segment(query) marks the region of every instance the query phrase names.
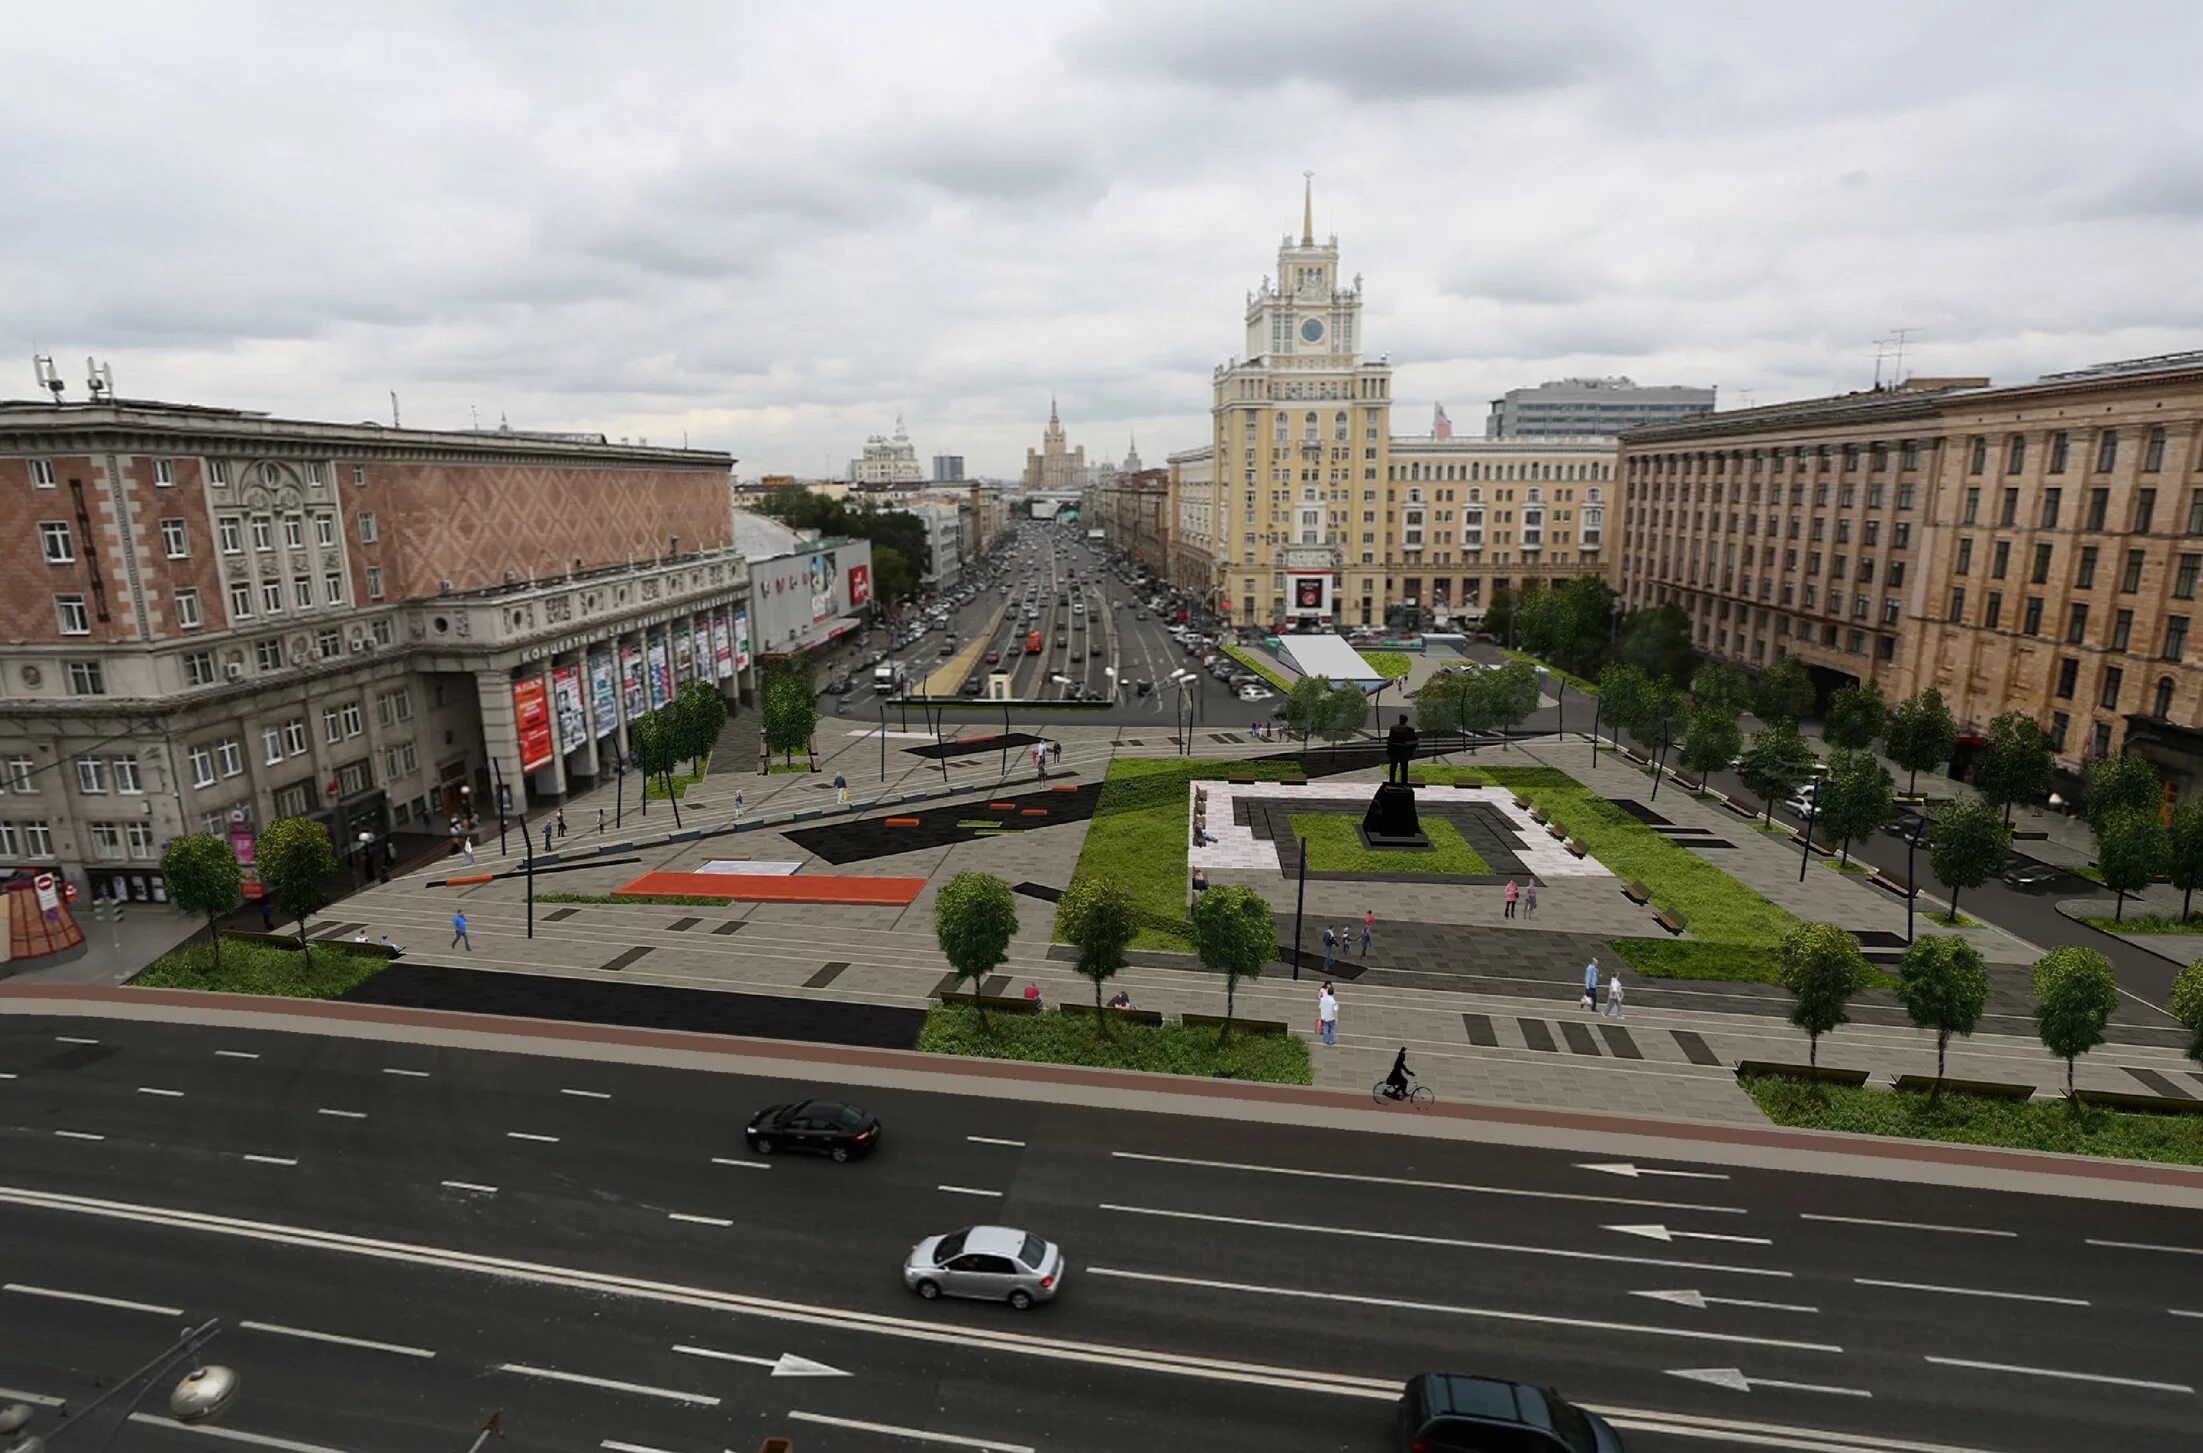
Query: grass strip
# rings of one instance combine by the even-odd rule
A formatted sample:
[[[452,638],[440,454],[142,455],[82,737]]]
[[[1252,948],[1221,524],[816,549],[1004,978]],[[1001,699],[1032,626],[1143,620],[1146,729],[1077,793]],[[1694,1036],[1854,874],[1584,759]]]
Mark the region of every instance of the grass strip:
[[[1903,1138],[2203,1166],[2203,1117],[2138,1115],[2106,1110],[2076,1110],[2062,1101],[2009,1102],[1948,1092],[1932,1107],[1925,1093],[1825,1086],[1778,1076],[1745,1077],[1740,1083],[1761,1110],[1779,1125]],[[1932,1066],[1932,1057],[1923,1061],[1923,1071]]]
[[[1403,680],[1411,673],[1411,661],[1406,653],[1394,651],[1361,652],[1363,659],[1382,677],[1388,680]]]
[[[1607,943],[1634,971],[1648,977],[1696,980],[1779,983],[1779,971],[1773,954],[1767,946],[1662,938],[1615,938]],[[1859,989],[1895,989],[1898,980],[1883,970],[1871,967],[1858,980]]]
[[[1563,681],[1571,688],[1588,697],[1594,697],[1598,694],[1596,684],[1574,674],[1562,670],[1526,652],[1501,646],[1500,653],[1510,659],[1522,661],[1545,670],[1555,679]]]
[[[1294,834],[1305,842],[1309,868],[1315,872],[1404,873],[1487,876],[1492,872],[1488,864],[1449,822],[1434,818],[1422,820],[1421,826],[1432,845],[1430,850],[1374,849],[1362,842],[1354,818],[1344,814],[1289,814],[1289,823]]]
[[[2106,933],[2150,935],[2165,934],[2203,934],[2203,914],[2191,914],[2184,919],[2175,915],[2153,914],[2139,914],[2131,918],[2117,919],[2111,916],[2085,917],[2079,921]]]
[[[218,966],[211,946],[200,936],[172,949],[127,981],[131,986],[187,989],[310,999],[335,999],[379,972],[390,961],[382,952],[357,953],[347,944],[314,941],[308,950],[284,949],[268,944],[223,937]]]
[[[710,758],[708,754],[701,761],[697,762],[692,772],[687,774],[673,774],[670,778],[670,790],[666,776],[653,774],[645,778],[645,800],[666,800],[669,796],[676,799],[684,797],[689,788],[703,781],[708,768]]]
[[[1290,693],[1293,682],[1262,657],[1246,648],[1232,644],[1224,643],[1221,648],[1229,657],[1265,679],[1281,693]]]
[[[920,1051],[1004,1060],[1125,1069],[1211,1078],[1305,1085],[1312,1079],[1306,1043],[1294,1035],[1237,1033],[1221,1046],[1217,1030],[1171,1023],[1158,1026],[1110,1023],[1106,1037],[1093,1021],[1057,1013],[991,1015],[983,1028],[977,1010],[963,1005],[937,1005],[930,1008],[916,1046]]]
[[[1420,760],[1411,765],[1411,776],[1423,778],[1426,782],[1478,786],[1492,785],[1480,767],[1433,763]]]

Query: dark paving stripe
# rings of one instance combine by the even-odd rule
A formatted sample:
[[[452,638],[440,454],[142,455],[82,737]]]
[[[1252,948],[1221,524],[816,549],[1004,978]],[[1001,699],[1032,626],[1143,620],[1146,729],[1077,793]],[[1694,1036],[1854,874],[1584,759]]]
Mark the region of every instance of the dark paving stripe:
[[[2152,1070],[2128,1066],[2124,1067],[2130,1075],[2156,1093],[2170,1098],[2191,1099],[2197,1098],[2178,1082],[2163,1074]]]
[[[1606,1041],[1610,1051],[1617,1058],[1636,1060],[1644,1058],[1642,1053],[1626,1029],[1618,1025],[1601,1023],[1598,1027],[1601,1035]]]
[[[1471,1045],[1494,1048],[1498,1043],[1494,1024],[1489,1016],[1464,1012],[1462,1017]]]
[[[685,931],[692,928],[700,922],[699,918],[690,916],[678,919],[667,925],[668,931]]]
[[[849,818],[783,832],[790,842],[836,866],[894,854],[975,842],[983,829],[961,826],[966,821],[997,823],[1029,830],[1091,819],[1102,785],[1096,780],[1059,793],[1048,788],[916,812],[899,811],[891,815],[918,818],[916,826],[888,827],[878,818]],[[1013,805],[1007,812],[989,808],[986,801],[1006,801]],[[1021,815],[1024,808],[1042,808],[1046,816],[1029,818]],[[1060,768],[1051,777],[1059,780],[1068,775]],[[979,787],[958,790],[985,791]]]
[[[966,992],[962,982],[957,974],[952,972],[944,974],[929,993],[936,996],[956,992]]]
[[[621,970],[644,957],[652,950],[650,946],[636,946],[625,950],[601,966],[604,970]]]
[[[1547,1052],[1558,1052],[1546,1021],[1533,1019],[1517,1019],[1527,1045],[1532,1050]]]
[[[928,743],[902,748],[907,754],[930,759],[964,756],[976,751],[984,750],[998,754],[1005,745],[1012,749],[1030,747],[1042,739],[1024,732],[1011,732],[1005,737],[1000,734],[982,741],[950,738],[936,743]]]
[[[1678,1046],[1690,1062],[1697,1065],[1714,1066],[1720,1063],[1719,1059],[1709,1048],[1700,1034],[1690,1031],[1675,1030],[1670,1031]]]
[[[1600,1052],[1588,1025],[1573,1021],[1562,1021],[1560,1028],[1571,1052],[1579,1055],[1598,1056]]]
[[[543,915],[543,922],[552,922],[561,921],[577,914],[578,910],[572,907],[563,907],[550,912]]]
[[[1854,931],[1854,936],[1863,948],[1894,948],[1902,950],[1907,946],[1904,937],[1896,932],[1885,930]]]
[[[983,982],[981,992],[987,996],[998,997],[1008,992],[1011,982],[1011,975],[996,975],[986,978]]]
[[[349,1001],[481,1013],[898,1049],[914,1049],[924,1013],[915,1009],[770,995],[731,993],[681,987],[487,971],[400,962],[389,966],[342,997]]]
[[[354,933],[367,925],[359,922],[344,922],[316,932],[310,936],[316,940],[327,940]]]
[[[734,933],[743,928],[745,924],[745,920],[729,920],[719,924],[711,932],[715,935],[726,935]]]
[[[1735,849],[1736,844],[1725,840],[1709,839],[1692,839],[1680,842],[1680,845],[1698,849]]]
[[[805,987],[815,989],[825,987],[850,966],[847,962],[837,961],[827,963],[805,981]]]
[[[1608,798],[1607,801],[1625,813],[1643,823],[1657,827],[1670,825],[1670,820],[1643,802],[1633,799],[1616,799]]]
[[[1059,902],[1062,896],[1062,890],[1048,885],[1029,881],[1013,885],[1013,892],[1051,903]]]

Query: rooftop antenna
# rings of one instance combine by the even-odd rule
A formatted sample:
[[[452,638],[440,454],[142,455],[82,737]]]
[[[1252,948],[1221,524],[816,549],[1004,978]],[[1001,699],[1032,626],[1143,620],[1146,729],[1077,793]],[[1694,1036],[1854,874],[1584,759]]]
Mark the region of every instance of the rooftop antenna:
[[[470,404],[470,417],[472,421],[472,427],[474,431],[479,432],[480,428],[479,421],[478,408],[474,405]]]
[[[392,416],[392,428],[401,428],[398,394],[393,390],[389,394],[391,404]]]
[[[1893,340],[1886,338],[1874,339],[1875,359],[1874,390],[1878,392],[1883,388],[1882,377],[1884,360],[1889,356]]]
[[[39,387],[50,390],[56,403],[61,402],[65,386],[53,363],[51,356],[34,354],[34,376]]]
[[[1892,335],[1895,346],[1895,362],[1893,370],[1892,387],[1901,386],[1904,380],[1903,363],[1909,333],[1920,330],[1916,325],[1892,329]]]
[[[113,383],[111,367],[96,363],[92,356],[86,356],[87,388],[94,402],[113,398]]]

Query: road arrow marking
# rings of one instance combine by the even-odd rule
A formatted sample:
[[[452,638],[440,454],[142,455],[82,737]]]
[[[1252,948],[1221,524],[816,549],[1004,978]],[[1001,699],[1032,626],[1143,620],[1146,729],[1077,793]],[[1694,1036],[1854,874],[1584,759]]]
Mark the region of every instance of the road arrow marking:
[[[1662,1242],[1670,1242],[1676,1239],[1696,1239],[1755,1245],[1772,1245],[1772,1239],[1715,1233],[1673,1230],[1659,1224],[1611,1225],[1601,1228],[1610,1231],[1638,1236]]]
[[[1736,1368],[1702,1368],[1698,1369],[1669,1369],[1669,1375],[1736,1391],[1748,1392],[1758,1388],[1780,1389],[1869,1398],[1873,1395],[1868,1390],[1747,1376]]]
[[[741,1354],[679,1343],[671,1349],[678,1353],[769,1368],[773,1377],[847,1377],[853,1374],[826,1364],[790,1353],[784,1353],[775,1358]]]
[[[1818,1307],[1756,1300],[1708,1296],[1694,1290],[1641,1290],[1630,1293],[1636,1296],[1663,1301],[1696,1309],[1703,1309],[1709,1306],[1728,1306],[1809,1314],[1818,1314]]]
[[[1649,1176],[1727,1181],[1731,1178],[1725,1174],[1670,1170],[1639,1166],[1629,1162],[1614,1163],[1578,1163],[1576,1168],[1634,1178]]]

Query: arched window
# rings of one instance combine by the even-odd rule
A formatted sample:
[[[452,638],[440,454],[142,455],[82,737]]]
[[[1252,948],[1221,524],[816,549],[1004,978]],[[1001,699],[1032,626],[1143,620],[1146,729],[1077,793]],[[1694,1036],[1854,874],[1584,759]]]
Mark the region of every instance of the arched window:
[[[2175,680],[2169,676],[2159,678],[2156,687],[2152,715],[2162,719],[2169,718],[2171,713]]]

